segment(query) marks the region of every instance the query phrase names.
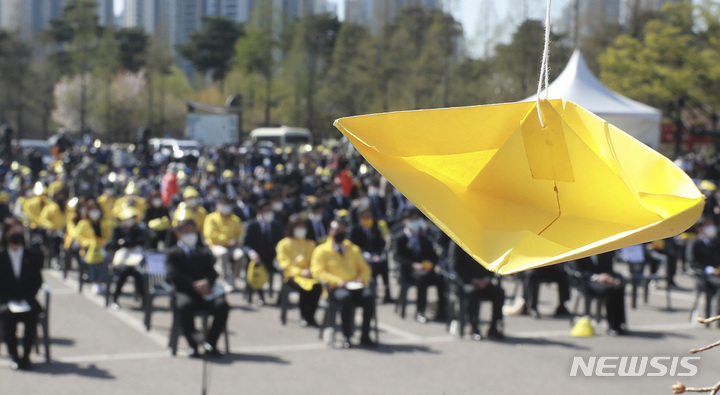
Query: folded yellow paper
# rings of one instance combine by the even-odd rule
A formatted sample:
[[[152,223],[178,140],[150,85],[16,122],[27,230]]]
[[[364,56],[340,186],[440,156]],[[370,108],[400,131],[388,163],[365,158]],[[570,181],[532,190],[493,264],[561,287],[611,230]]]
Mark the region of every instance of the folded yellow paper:
[[[540,126],[535,102],[526,102],[455,108],[387,113],[337,119],[335,125],[369,162],[424,213],[476,260],[492,271],[507,274],[570,260],[679,234],[691,226],[702,213],[704,198],[691,179],[668,159],[574,103],[562,100],[543,101],[539,102],[545,127]]]

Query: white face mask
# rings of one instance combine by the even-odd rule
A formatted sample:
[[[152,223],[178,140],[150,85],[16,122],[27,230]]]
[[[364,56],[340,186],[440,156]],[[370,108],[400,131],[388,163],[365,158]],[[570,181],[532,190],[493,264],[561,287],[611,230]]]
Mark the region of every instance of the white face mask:
[[[152,206],[157,208],[162,206],[162,199],[160,198],[155,198],[153,199],[152,200]]]
[[[274,202],[273,201],[272,206],[273,211],[282,211],[284,207],[282,202]]]
[[[180,236],[180,241],[185,245],[189,247],[193,247],[197,244],[198,238],[198,237],[197,233],[192,232],[194,233],[187,233]]]
[[[407,226],[410,231],[414,233],[419,233],[422,228],[423,228],[423,224],[421,220],[411,220],[413,221],[409,221]]]
[[[218,210],[221,215],[228,215],[232,213],[232,209],[231,206],[226,204],[221,204],[223,205],[220,205]]]
[[[308,216],[309,219],[314,222],[318,222],[322,221],[322,214],[316,213],[310,213]]]
[[[262,218],[264,222],[269,223],[273,221],[274,219],[274,212],[270,211],[262,214]]]
[[[304,227],[296,227],[295,229],[294,227],[293,234],[294,238],[299,239],[305,239],[307,234],[307,229]]]
[[[705,235],[710,239],[715,238],[717,235],[717,230],[716,226],[712,225],[708,225],[703,228],[703,230]]]
[[[102,214],[100,210],[90,210],[88,213],[88,215],[89,219],[93,221],[98,221],[96,220],[100,219],[101,215]]]
[[[113,190],[111,189],[105,189],[104,192],[104,194],[108,196],[112,196],[113,194]]]
[[[126,219],[122,221],[123,226],[128,227],[132,227],[135,223],[134,219],[132,218],[128,218],[130,219]]]

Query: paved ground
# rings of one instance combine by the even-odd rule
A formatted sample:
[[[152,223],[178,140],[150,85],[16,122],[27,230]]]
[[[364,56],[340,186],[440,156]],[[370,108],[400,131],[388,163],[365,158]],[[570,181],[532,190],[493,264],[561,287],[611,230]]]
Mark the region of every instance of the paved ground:
[[[231,354],[207,365],[208,394],[504,394],[553,394],[578,393],[669,394],[676,377],[568,377],[573,357],[632,356],[688,356],[688,349],[711,343],[720,338],[720,330],[690,324],[688,317],[694,295],[691,278],[679,277],[679,284],[686,289],[672,292],[673,311],[665,311],[664,289],[652,289],[649,303],[627,312],[631,336],[613,337],[605,335],[603,325],[596,326],[597,335],[589,338],[571,338],[569,320],[548,318],[536,320],[523,316],[505,317],[507,340],[501,342],[473,341],[449,335],[441,323],[419,324],[410,319],[402,320],[395,314],[391,305],[381,305],[378,312],[382,345],[376,349],[335,349],[324,346],[318,339],[318,330],[300,327],[297,309],[290,311],[287,327],[279,324],[279,308],[248,306],[240,294],[231,294],[230,338]],[[88,293],[78,294],[74,272],[64,281],[59,272],[48,270],[43,275],[52,288],[51,325],[53,362],[49,364],[42,363],[39,355],[34,358],[36,369],[30,373],[10,371],[5,349],[0,360],[0,394],[192,394],[201,394],[203,363],[180,355],[172,357],[166,346],[170,320],[166,297],[158,300],[153,329],[146,333],[131,297],[123,298],[124,308],[118,313],[104,308],[104,299]],[[702,353],[697,376],[680,378],[694,387],[711,385],[719,380],[720,350]],[[541,287],[541,312],[552,313],[556,293],[554,285]],[[483,317],[490,315],[490,305],[483,304]],[[512,291],[514,284],[506,280],[507,291]]]

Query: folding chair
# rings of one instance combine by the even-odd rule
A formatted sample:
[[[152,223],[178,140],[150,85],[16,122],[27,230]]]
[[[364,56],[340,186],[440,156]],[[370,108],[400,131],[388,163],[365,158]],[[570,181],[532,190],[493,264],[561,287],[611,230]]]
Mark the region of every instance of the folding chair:
[[[172,321],[168,347],[171,348],[171,353],[174,357],[177,354],[178,342],[180,335],[180,320],[176,313],[176,299],[173,291],[170,298],[170,305],[172,313]],[[211,315],[208,311],[197,310],[195,313],[195,318],[200,318],[201,321],[203,337],[205,337],[209,328],[208,322]],[[223,330],[223,334],[225,339],[225,349],[226,353],[230,353],[229,337],[227,328],[227,324]]]
[[[50,364],[51,360],[49,324],[49,311],[51,291],[49,285],[43,282],[41,289],[43,296],[41,306],[42,308],[38,316],[38,326],[40,329],[41,335],[38,336],[35,343],[35,349],[37,354],[40,354],[40,342],[41,340],[45,353],[45,362]],[[0,317],[0,341],[4,339],[3,325]]]
[[[153,302],[156,297],[168,296],[172,298],[172,287],[166,281],[166,277],[167,273],[165,261],[165,252],[150,251],[146,252],[143,267],[143,272],[145,299],[144,323],[147,331],[151,329],[151,318],[153,310]]]
[[[324,295],[327,295],[327,305],[325,312],[319,331],[319,337],[327,346],[331,347],[334,345],[337,322],[337,314],[339,307],[337,302],[332,295],[332,291],[327,283],[322,283]],[[375,341],[378,345],[380,343],[378,322],[377,315],[377,306],[375,306],[372,321],[373,322],[372,327],[375,337]],[[375,304],[376,297],[375,288],[372,280],[370,285],[373,295],[373,301]]]

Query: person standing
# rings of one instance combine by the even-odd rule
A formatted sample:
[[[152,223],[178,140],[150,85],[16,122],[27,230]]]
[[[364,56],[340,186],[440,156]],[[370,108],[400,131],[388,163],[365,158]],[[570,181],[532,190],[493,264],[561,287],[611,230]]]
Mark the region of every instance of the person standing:
[[[43,262],[42,257],[33,251],[25,248],[24,232],[22,226],[12,226],[4,236],[8,247],[0,253],[0,311],[2,311],[2,322],[5,340],[11,360],[11,369],[16,370],[21,369],[26,370],[31,368],[30,355],[37,336],[37,328],[38,318],[41,308],[36,296],[43,282],[41,271]],[[17,326],[21,321],[24,327],[23,346],[23,355],[20,359],[18,351]]]

